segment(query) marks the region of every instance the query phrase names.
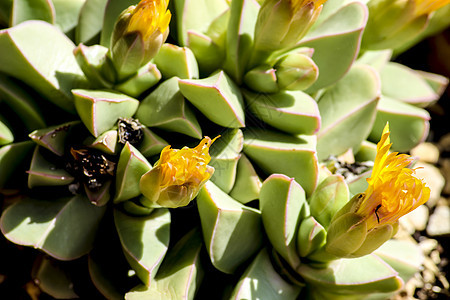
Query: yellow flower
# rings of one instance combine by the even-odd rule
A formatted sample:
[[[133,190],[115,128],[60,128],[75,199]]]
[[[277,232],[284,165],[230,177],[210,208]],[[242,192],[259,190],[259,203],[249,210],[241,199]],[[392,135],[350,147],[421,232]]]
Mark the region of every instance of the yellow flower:
[[[169,1],[163,0],[141,0],[134,10],[131,14],[131,18],[127,28],[127,32],[132,32],[136,31],[141,33],[144,40],[147,40],[156,32],[164,33],[167,29],[171,19],[171,12],[167,9]]]
[[[171,149],[171,146],[166,146],[161,153],[160,159],[156,164],[154,168],[142,176],[140,183],[141,192],[150,202],[149,204],[155,203],[164,207],[178,207],[187,205],[192,199],[196,197],[200,189],[210,178],[214,172],[214,168],[208,165],[211,159],[209,153],[209,149],[211,145],[219,136],[212,140],[207,136],[193,149],[186,147],[179,149]]]
[[[450,3],[450,0],[416,0],[415,13],[416,16],[418,16],[432,13],[434,11]]]
[[[404,154],[398,154],[397,152],[389,153],[391,145],[389,135],[389,126],[387,123],[377,146],[377,153],[371,177],[367,179],[369,185],[364,194],[364,199],[360,202],[361,204],[355,211],[356,215],[367,216],[367,229],[370,230],[384,224],[394,224],[399,218],[415,209],[426,202],[430,196],[430,190],[423,181],[415,176],[415,169],[410,169],[406,168],[412,161],[411,156]]]

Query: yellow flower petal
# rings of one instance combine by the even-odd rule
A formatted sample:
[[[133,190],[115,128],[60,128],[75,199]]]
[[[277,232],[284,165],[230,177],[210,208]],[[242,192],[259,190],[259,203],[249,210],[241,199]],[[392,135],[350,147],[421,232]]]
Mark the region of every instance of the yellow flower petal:
[[[163,33],[167,30],[171,17],[171,12],[167,9],[169,1],[163,0],[141,0],[132,13],[131,19],[127,29],[128,32],[132,32],[136,31],[141,33],[144,40],[146,40],[151,37],[153,33],[158,32]]]
[[[418,16],[429,14],[434,11],[450,3],[450,0],[416,0],[415,15]]]

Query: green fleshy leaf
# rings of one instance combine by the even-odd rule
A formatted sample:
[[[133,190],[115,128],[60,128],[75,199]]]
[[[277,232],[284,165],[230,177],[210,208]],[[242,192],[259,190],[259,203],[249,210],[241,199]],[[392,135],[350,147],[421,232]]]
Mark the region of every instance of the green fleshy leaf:
[[[108,63],[107,60],[109,59],[107,56],[108,48],[98,45],[88,46],[90,47],[80,44],[74,49],[74,55],[79,65],[83,72],[90,82],[92,87],[103,88],[111,88],[113,84],[106,79],[108,78],[104,78],[103,71],[104,65]]]
[[[297,250],[300,257],[306,257],[310,254],[317,250],[326,243],[326,232],[323,226],[318,222],[317,222],[313,216],[311,216],[302,220],[299,227],[297,239]]]
[[[316,153],[316,136],[301,135],[296,137],[266,130],[253,130],[244,132],[244,153],[257,165],[262,169],[269,174],[276,173],[284,174],[290,177],[294,177],[297,182],[301,184],[307,195],[311,194],[316,186],[318,178],[318,163]]]
[[[151,127],[157,127],[165,130],[182,133],[195,138],[200,139],[202,138],[202,131],[194,113],[187,103],[180,91],[177,76],[163,82],[148,96],[142,101],[136,114],[136,117],[145,125]]]
[[[357,65],[351,69],[347,75],[335,85],[325,92],[325,93],[320,99],[318,104],[320,113],[322,118],[322,126],[318,134],[318,156],[321,161],[330,155],[338,155],[343,153],[350,148],[357,148],[368,136],[375,120],[376,109],[380,93],[380,85],[377,73],[370,67]]]
[[[114,211],[115,223],[125,256],[131,267],[135,270],[137,275],[147,287],[150,284],[157,272],[167,250],[169,244],[170,226],[170,214],[168,209],[158,209],[153,211],[150,216],[142,217],[133,217],[125,214],[116,209]]]
[[[28,20],[41,20],[50,23],[54,23],[55,19],[55,8],[53,2],[48,0],[13,0],[10,23],[10,27],[18,25],[18,24]]]
[[[67,35],[72,37],[73,39],[74,35],[75,27],[78,25],[79,15],[82,8],[86,0],[52,0],[55,8],[56,16],[55,24]]]
[[[233,199],[211,182],[209,180],[202,189],[197,197],[197,203],[201,221],[204,241],[212,263],[218,270],[230,274],[235,272],[238,267],[258,251],[262,247],[263,238],[261,227],[261,217],[260,212],[252,208],[243,205]]]
[[[390,49],[384,49],[386,50],[369,51],[365,51],[358,59],[355,63],[358,64],[368,65],[374,68],[379,72],[383,69],[390,60],[392,56],[392,50]]]
[[[273,174],[263,182],[260,194],[260,208],[265,231],[274,249],[295,269],[301,264],[296,250],[297,246],[296,242],[299,225],[303,218],[309,215],[309,207],[306,201],[305,192],[301,186],[293,179],[281,174]]]
[[[54,186],[65,185],[70,184],[74,180],[73,176],[63,169],[58,168],[52,163],[46,160],[40,152],[39,146],[36,146],[33,155],[29,171],[28,172],[28,187],[31,188],[38,186]]]
[[[366,240],[367,232],[367,226],[366,222],[362,222],[362,217],[350,212],[351,213],[345,213],[341,215],[336,214],[330,227],[328,228],[327,235],[326,251],[331,254],[341,257],[346,257],[360,248]]]
[[[127,142],[121,152],[116,172],[116,193],[113,201],[116,203],[131,199],[140,195],[139,181],[142,175],[151,169],[151,165],[139,151]]]
[[[121,12],[127,8],[132,5],[136,5],[138,1],[134,0],[108,0],[104,13],[103,24],[101,27],[102,29],[101,35],[100,44],[108,48],[110,47],[110,42],[114,27],[117,19]],[[98,13],[97,16],[98,18]]]
[[[158,53],[154,58],[154,62],[165,78],[170,78],[175,76],[184,79],[195,79],[199,78],[199,72],[197,62],[194,55],[190,49],[186,47],[181,47],[174,45],[166,43],[161,48]]]
[[[73,54],[74,44],[61,32],[55,27],[47,23],[40,21],[27,21],[12,28],[0,31],[0,48],[9,55],[0,56],[0,71],[17,78],[28,84],[55,104],[67,111],[75,113],[75,109],[71,92],[72,88],[86,87],[88,83],[77,63]]]
[[[356,294],[367,294],[377,292],[388,292],[397,290],[402,286],[403,282],[398,276],[397,272],[375,255],[368,255],[363,257],[351,259],[342,259],[331,262],[327,268],[317,269],[312,267],[307,264],[302,264],[297,270],[298,272],[313,289],[318,291],[322,290],[330,293],[355,295]]]
[[[180,80],[179,85],[181,93],[198,109],[209,119],[213,122],[224,127],[235,128],[245,127],[245,120],[242,95],[237,85],[227,76],[225,72],[221,71],[207,78],[196,80]]]
[[[223,49],[208,36],[201,33],[193,30],[189,30],[188,35],[187,44],[194,54],[198,64],[198,66],[202,74],[208,75],[214,71],[219,69],[224,59],[224,53]]]
[[[126,300],[152,299],[154,300],[177,299],[194,299],[195,293],[197,288],[200,284],[203,277],[203,272],[201,264],[200,255],[203,246],[201,232],[197,229],[193,229],[181,239],[177,243],[167,254],[154,280],[149,287],[138,286],[124,296]]]
[[[63,156],[65,152],[66,142],[68,140],[70,133],[80,125],[80,121],[74,121],[59,125],[53,126],[47,128],[36,130],[29,134],[29,137],[37,144],[49,150],[55,154],[59,156]]]
[[[211,161],[209,165],[215,168],[214,175],[209,179],[213,182],[221,189],[228,194],[235,184],[237,166],[243,146],[243,135],[241,130],[237,129],[231,129],[222,134],[218,140],[213,143],[210,149]]]
[[[166,141],[154,133],[149,129],[145,127],[143,129],[144,132],[144,136],[142,141],[137,147],[137,148],[142,155],[149,157],[160,153],[164,147],[165,147],[169,144]]]
[[[445,91],[449,83],[449,79],[447,77],[441,76],[442,75],[427,72],[415,70],[415,73],[422,77],[438,96],[441,97]]]
[[[237,171],[235,183],[232,189],[229,194],[233,198],[244,204],[259,198],[260,191],[262,183],[253,166],[245,155],[241,154],[237,167]]]
[[[419,74],[413,70],[397,63],[390,62],[382,69],[380,73],[382,93],[385,96],[411,104],[419,106],[425,106],[431,102],[438,100],[439,96]]]
[[[36,261],[32,271],[32,278],[39,288],[41,290],[47,294],[58,299],[70,299],[79,298],[79,296],[75,293],[74,288],[74,284],[70,276],[68,269],[63,266],[60,262],[53,260],[47,257],[42,256]]]
[[[368,15],[368,11],[366,6],[359,2],[354,2],[342,7],[311,31],[303,38],[298,46],[303,47],[309,47],[314,49],[314,53],[312,58],[319,68],[320,72],[317,80],[308,90],[308,92],[316,91],[322,88],[330,85],[339,80],[348,70],[356,58],[359,50],[361,36],[367,21]],[[329,50],[334,48],[334,52]]]
[[[263,249],[257,256],[242,276],[236,286],[230,298],[235,300],[242,299],[260,299],[283,300],[296,300],[301,290],[301,287],[288,283],[284,280],[274,268],[266,249]]]
[[[250,0],[236,0],[231,2],[230,17],[228,24],[226,38],[226,56],[224,64],[224,68],[231,77],[239,84],[242,82],[242,78],[250,57],[252,51],[254,30],[259,9],[259,6],[257,2]]]
[[[105,153],[112,154],[116,154],[116,151],[118,151],[118,134],[117,129],[113,129],[104,132],[98,137],[94,140],[90,146],[91,147],[99,150]]]
[[[375,161],[376,155],[376,144],[372,143],[368,141],[363,141],[361,144],[359,149],[357,153],[355,153],[355,160],[359,162],[371,161]]]
[[[279,91],[279,88],[277,82],[276,70],[270,66],[266,65],[261,65],[251,70],[246,73],[243,79],[246,86],[257,92],[264,93],[275,93]]]
[[[71,91],[75,97],[75,106],[79,115],[81,120],[94,137],[97,137],[114,126],[117,122],[119,118],[131,118],[135,113],[139,105],[139,101],[126,95],[114,91],[98,90],[88,90],[76,89]]]
[[[155,205],[152,207],[143,206],[142,203],[146,203],[150,201],[147,199],[143,199],[146,197],[142,195],[138,198],[123,202],[123,210],[132,215],[139,216],[148,216],[156,208],[160,208]]]
[[[97,227],[107,207],[99,207],[92,205],[82,194],[77,196],[59,199],[43,200],[25,198],[8,207],[4,212],[0,220],[1,229],[6,238],[17,244],[27,246],[32,246],[42,250],[54,258],[61,260],[72,260],[80,257],[86,254],[92,249]]]
[[[152,87],[159,82],[162,76],[160,72],[154,64],[150,63],[137,70],[139,71],[130,78],[126,80],[126,81],[115,86],[116,89],[129,95],[134,97],[138,97],[140,95],[145,91]]]
[[[307,94],[300,91],[283,91],[273,94],[257,94],[244,91],[245,98],[250,109],[259,119],[276,128],[289,133],[296,134],[304,134],[311,135],[318,131],[320,127],[320,115],[316,101]]]
[[[3,102],[7,104],[13,111],[17,113],[17,116],[26,127],[30,131],[40,128],[46,127],[45,121],[38,106],[31,95],[26,92],[19,86],[9,78],[1,74],[0,75],[0,96]]]
[[[364,192],[367,188],[368,187],[368,183],[366,179],[370,177],[371,175],[371,170],[366,172],[365,172],[358,176],[347,181],[348,186],[350,194],[353,195]]]
[[[86,0],[80,12],[79,16],[78,25],[75,30],[75,39],[77,44],[82,43],[89,43],[95,40],[98,34],[101,32],[104,18],[105,10],[108,0]]]
[[[0,120],[0,146],[3,145],[11,143],[14,141],[14,137],[13,134],[9,128]]]
[[[35,145],[34,143],[30,141],[15,143],[0,147],[0,189],[4,188],[5,185],[14,173],[15,171],[32,151]]]
[[[176,19],[179,45],[187,45],[188,30],[194,30],[200,32],[206,32],[211,23],[229,7],[229,5],[226,0],[218,0],[214,1],[206,0],[178,0],[174,1],[175,11],[174,15]]]
[[[376,119],[368,139],[374,142],[379,142],[382,131],[387,122],[389,123],[391,133],[390,137],[393,144],[391,149],[394,151],[407,152],[421,142],[428,136],[430,115],[426,110],[412,106],[412,105],[393,99],[383,96],[380,100],[377,109]]]

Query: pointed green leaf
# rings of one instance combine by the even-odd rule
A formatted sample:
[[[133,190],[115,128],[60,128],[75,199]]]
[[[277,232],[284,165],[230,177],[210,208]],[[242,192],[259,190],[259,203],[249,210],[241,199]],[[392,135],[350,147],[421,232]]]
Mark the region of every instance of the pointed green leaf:
[[[86,46],[83,44],[79,44],[74,50],[74,55],[80,67],[85,75],[89,81],[92,88],[111,88],[112,84],[103,74],[103,70],[109,59],[107,56],[109,49],[100,45]]]
[[[323,226],[312,216],[311,216],[302,220],[299,227],[297,239],[297,249],[299,257],[306,257],[310,254],[317,250],[326,243],[326,232]]]
[[[358,58],[358,60],[354,63],[368,65],[376,69],[378,72],[381,71],[390,60],[392,56],[392,50],[390,49],[384,49],[386,50],[366,51]]]
[[[36,130],[29,134],[29,137],[37,144],[49,150],[59,156],[63,156],[65,152],[66,143],[69,137],[70,133],[80,125],[80,121],[74,121],[59,125],[53,126],[47,128],[41,129]]]
[[[265,231],[273,247],[290,265],[294,269],[299,266],[300,260],[297,254],[296,247],[297,232],[301,221],[309,214],[309,208],[305,196],[305,192],[301,186],[293,179],[281,174],[273,174],[263,182],[260,194],[260,208]]]
[[[14,137],[13,134],[9,128],[0,120],[0,146],[3,145],[11,143],[14,141]]]
[[[309,196],[312,193],[316,186],[318,178],[318,164],[316,152],[316,136],[301,135],[296,137],[266,130],[255,130],[246,131],[244,135],[244,153],[259,167],[269,174],[276,173],[284,174],[295,179],[302,187]]]
[[[356,58],[358,54],[362,33],[366,24],[368,16],[368,11],[366,6],[360,2],[353,2],[342,7],[317,26],[316,28],[308,33],[306,37],[301,40],[299,46],[314,48],[314,53],[312,58],[319,68],[320,72],[317,81],[307,91],[316,91],[337,81],[346,73]],[[329,50],[334,48],[334,52]]]
[[[143,283],[148,286],[151,282],[156,274],[168,248],[170,231],[170,214],[168,209],[158,209],[153,211],[149,216],[143,217],[136,217],[130,216],[116,209],[114,211],[115,223],[125,256],[129,263]]]
[[[118,135],[117,129],[114,129],[106,131],[96,138],[90,147],[97,149],[105,153],[112,154],[116,154],[116,151],[118,151],[118,143],[117,139]]]
[[[75,178],[62,168],[58,168],[52,163],[46,160],[40,152],[40,147],[36,145],[33,155],[29,171],[27,171],[28,175],[28,187],[31,188],[38,186],[53,186],[66,185],[71,183]]]
[[[397,290],[402,286],[403,282],[398,276],[397,272],[375,255],[368,255],[363,257],[351,259],[342,259],[331,262],[327,268],[318,269],[310,267],[308,264],[302,264],[298,269],[299,273],[311,287],[332,293],[343,294],[367,294],[377,292],[388,292]]]
[[[75,107],[82,121],[86,127],[94,137],[97,137],[104,132],[112,128],[117,122],[119,118],[129,118],[134,115],[139,105],[139,101],[126,95],[114,91],[98,90],[88,90],[76,89],[71,91],[75,97]]]
[[[320,115],[316,101],[307,94],[300,91],[283,91],[272,94],[252,93],[244,90],[244,95],[249,108],[259,119],[276,128],[289,133],[296,134],[304,134],[311,135],[318,131],[320,127]]]
[[[296,300],[302,288],[300,287],[289,283],[284,280],[274,268],[266,248],[264,248],[257,256],[242,276],[234,289],[230,299],[238,300],[243,299],[260,299],[283,300]]]
[[[233,199],[211,182],[209,180],[202,189],[197,197],[197,203],[202,225],[203,236],[209,256],[213,265],[222,272],[228,273],[232,273],[243,263],[253,255],[261,248],[263,240],[261,229],[261,217],[260,212],[254,209],[243,205]]]
[[[52,0],[55,8],[56,16],[55,22],[62,31],[73,39],[74,35],[75,28],[78,24],[79,14],[86,0]]]
[[[218,69],[219,69],[224,59],[224,53],[223,49],[208,36],[201,33],[193,30],[189,30],[188,33],[187,46],[191,49],[194,54],[198,64],[198,66],[202,74],[209,74]]]
[[[147,90],[149,89],[159,82],[162,76],[155,64],[149,63],[138,70],[138,72],[130,78],[126,80],[126,81],[115,86],[116,89],[124,93],[134,97],[137,97]]]
[[[318,134],[318,156],[321,161],[331,155],[337,155],[341,154],[350,148],[355,148],[359,146],[361,142],[367,138],[370,132],[373,122],[375,121],[376,109],[380,93],[380,85],[377,73],[370,67],[362,65],[355,65],[346,76],[335,85],[326,91],[324,95],[319,99],[318,107],[322,118],[322,126]]]
[[[143,129],[144,133],[144,137],[142,141],[137,147],[138,151],[143,155],[147,157],[155,155],[160,153],[164,147],[168,145],[168,143],[163,139],[154,133],[149,129],[145,127]]]
[[[137,149],[127,142],[121,152],[116,171],[116,193],[113,201],[116,203],[131,199],[140,195],[139,181],[142,175],[151,169],[151,164],[147,160]]]
[[[235,183],[232,189],[229,194],[233,198],[244,204],[259,198],[259,195],[262,183],[253,166],[245,155],[241,154],[237,167],[237,171]]]
[[[154,58],[154,62],[162,73],[165,78],[170,78],[175,76],[184,79],[195,79],[199,78],[199,72],[197,62],[194,55],[190,49],[186,47],[181,47],[174,45],[166,43],[161,48],[158,53]]]
[[[42,250],[54,258],[61,260],[72,260],[80,257],[88,253],[92,248],[98,225],[107,207],[98,207],[91,204],[82,194],[77,196],[59,199],[43,200],[25,198],[13,204],[4,211],[0,221],[1,229],[6,238],[17,244],[34,247]]]
[[[73,54],[74,44],[60,31],[55,27],[45,22],[39,21],[27,21],[16,26],[5,30],[0,31],[0,48],[9,55],[0,56],[0,71],[17,78],[25,82],[51,101],[58,106],[69,112],[75,112],[73,97],[70,91],[74,88],[86,87],[88,83],[77,63]]]
[[[148,96],[142,101],[136,114],[136,117],[145,125],[151,127],[158,127],[167,130],[181,133],[200,139],[202,138],[202,132],[199,124],[192,110],[187,103],[180,91],[177,77],[174,77],[163,82]]]
[[[50,23],[54,23],[55,19],[55,8],[51,0],[13,0],[11,15],[10,25],[11,27],[28,20],[41,20]]]
[[[243,100],[241,93],[237,85],[228,77],[224,71],[221,71],[207,78],[195,80],[180,80],[179,85],[181,93],[198,109],[211,121],[224,127],[233,128],[245,127]]]
[[[17,169],[29,154],[31,154],[35,145],[32,141],[28,141],[24,142],[15,143],[11,144],[0,147],[0,189],[4,188],[5,185]]]
[[[77,44],[82,43],[88,43],[93,41],[97,35],[101,32],[102,28],[105,10],[108,0],[86,0],[84,4],[81,9],[79,16],[78,25],[75,30],[75,39]]]
[[[276,71],[273,67],[266,65],[261,65],[257,67],[252,69],[246,73],[243,79],[245,85],[252,89],[254,91],[262,93],[275,93],[279,91],[279,87],[277,81]],[[243,93],[248,99],[247,93]]]

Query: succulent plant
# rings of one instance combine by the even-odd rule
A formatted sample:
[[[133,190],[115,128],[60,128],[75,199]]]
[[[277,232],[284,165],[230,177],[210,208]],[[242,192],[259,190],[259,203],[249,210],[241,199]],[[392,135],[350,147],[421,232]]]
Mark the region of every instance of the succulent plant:
[[[0,190],[9,201],[0,218],[1,232],[15,244],[33,247],[48,255],[36,262],[36,274],[42,290],[60,299],[79,296],[73,286],[73,273],[62,261],[79,261],[87,257],[90,280],[107,299],[192,299],[197,295],[221,295],[233,299],[347,299],[384,298],[395,292],[420,268],[422,257],[415,244],[393,240],[398,218],[427,201],[430,191],[409,167],[413,159],[405,154],[389,153],[389,149],[406,152],[427,137],[430,117],[424,107],[438,99],[449,81],[442,76],[413,70],[390,60],[403,43],[411,43],[425,28],[432,10],[449,8],[444,0],[426,9],[425,5],[432,1],[252,0],[128,0],[57,0],[32,2],[24,1],[0,6],[0,21],[6,28],[0,31],[0,106]],[[216,291],[208,285],[208,272],[232,279],[219,282]],[[344,163],[338,157],[350,150],[356,162]],[[386,17],[405,14],[386,24]],[[399,5],[409,5],[408,11],[399,9]]]

